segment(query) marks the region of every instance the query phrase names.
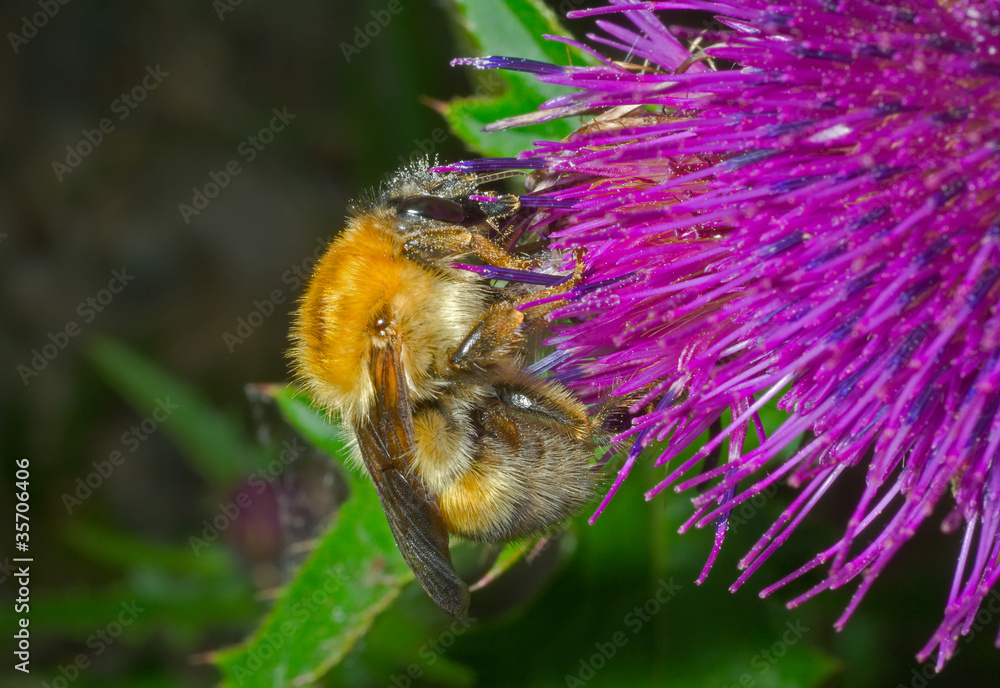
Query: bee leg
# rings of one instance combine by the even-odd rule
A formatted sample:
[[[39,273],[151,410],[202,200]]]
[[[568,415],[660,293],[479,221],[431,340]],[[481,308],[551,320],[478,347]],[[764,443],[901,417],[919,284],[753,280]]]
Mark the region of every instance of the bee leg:
[[[467,336],[458,346],[450,357],[450,365],[463,370],[482,369],[516,353],[521,347],[524,339],[523,326],[525,318],[524,314],[516,309],[514,301],[502,301],[489,306]]]
[[[647,397],[657,383],[652,383],[632,392],[624,395],[607,398],[596,410],[593,414],[593,426],[603,432],[613,434],[619,434],[632,426],[633,419],[653,412],[664,397],[664,392],[649,399],[637,410],[633,412],[632,407],[643,398]]]
[[[529,270],[538,266],[536,261],[518,259],[480,234],[462,228],[452,227],[445,227],[420,233],[406,240],[403,246],[403,252],[409,257],[430,261],[465,254],[474,254],[487,264],[492,266],[522,270]]]
[[[480,203],[480,207],[487,216],[487,221],[492,228],[499,233],[503,222],[517,212],[521,204],[519,196],[511,194],[507,194],[494,201],[484,202]]]
[[[575,249],[574,254],[576,262],[573,273],[563,282],[525,296],[515,302],[516,306],[524,306],[529,303],[546,299],[550,297],[567,293],[578,285],[582,279],[585,265],[583,259],[585,253],[584,249]],[[525,321],[532,326],[540,326],[546,324],[546,317],[555,310],[565,304],[565,300],[559,299],[521,309],[525,316]]]
[[[518,351],[524,339],[524,331],[544,326],[548,315],[563,304],[564,300],[556,300],[523,308],[526,304],[565,293],[577,285],[581,279],[584,267],[581,249],[577,254],[577,263],[573,274],[563,283],[537,291],[516,300],[498,302],[488,307],[469,333],[452,354],[450,362],[455,367],[466,370],[484,367]]]

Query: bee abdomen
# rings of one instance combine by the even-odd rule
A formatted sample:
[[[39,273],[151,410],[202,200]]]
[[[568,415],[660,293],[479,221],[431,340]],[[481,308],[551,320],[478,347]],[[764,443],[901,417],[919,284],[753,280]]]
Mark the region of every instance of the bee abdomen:
[[[477,440],[469,470],[437,496],[448,531],[466,538],[482,542],[497,543],[543,533],[575,513],[593,496],[597,485],[597,474],[590,470],[592,452],[588,444],[572,440],[565,434],[541,421],[518,418],[514,435],[510,431],[512,426],[495,417],[504,415],[502,410],[493,409],[496,415],[483,414],[486,433]]]

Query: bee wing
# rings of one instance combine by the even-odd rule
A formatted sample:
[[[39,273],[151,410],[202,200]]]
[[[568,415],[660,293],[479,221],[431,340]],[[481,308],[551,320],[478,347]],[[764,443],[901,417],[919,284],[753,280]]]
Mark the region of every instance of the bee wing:
[[[421,585],[438,606],[454,617],[463,618],[468,615],[469,593],[466,583],[458,576],[452,564],[447,531],[438,508],[422,483],[409,469],[407,458],[412,453],[415,435],[405,376],[399,357],[398,345],[391,344],[383,349],[375,349],[371,366],[375,390],[375,402],[371,413],[354,427],[365,466],[371,476],[397,545]]]

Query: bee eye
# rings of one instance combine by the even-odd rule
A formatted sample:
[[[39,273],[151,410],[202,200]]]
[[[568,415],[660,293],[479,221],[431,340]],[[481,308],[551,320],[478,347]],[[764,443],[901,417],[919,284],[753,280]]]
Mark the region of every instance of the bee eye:
[[[399,204],[397,211],[398,215],[403,215],[456,224],[462,224],[466,218],[465,209],[458,203],[452,200],[436,196],[422,195],[424,196],[413,196],[403,199]]]

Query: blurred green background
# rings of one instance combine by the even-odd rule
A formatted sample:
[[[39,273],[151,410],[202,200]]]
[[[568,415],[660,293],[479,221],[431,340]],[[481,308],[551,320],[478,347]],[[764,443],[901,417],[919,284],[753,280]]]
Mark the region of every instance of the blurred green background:
[[[926,680],[913,656],[939,622],[959,540],[930,531],[919,534],[880,580],[842,634],[831,630],[851,591],[830,592],[796,610],[783,609],[791,591],[761,602],[755,593],[833,541],[849,513],[858,480],[838,487],[783,549],[736,595],[728,594],[737,560],[789,502],[791,491],[780,489],[742,516],[705,586],[693,585],[711,546],[711,532],[675,533],[690,511],[686,495],[642,501],[642,491],[658,479],[652,469],[638,468],[594,528],[581,520],[529,564],[523,561],[473,598],[472,623],[458,625],[434,607],[392,559],[381,513],[370,511],[373,495],[295,433],[335,447],[338,440],[275,389],[246,384],[286,382],[289,317],[317,250],[342,222],[346,202],[410,157],[429,153],[448,161],[501,150],[521,139],[483,139],[475,151],[457,138],[434,105],[462,96],[497,97],[504,88],[499,76],[447,67],[453,57],[489,52],[528,56],[533,47],[482,16],[494,4],[527,25],[539,19],[528,3],[312,2],[36,2],[3,3],[0,117],[0,279],[2,285],[0,433],[3,461],[0,513],[13,525],[16,459],[30,461],[30,675],[17,672],[9,651],[0,670],[3,686],[210,686],[223,679],[211,653],[247,639],[273,607],[279,589],[294,578],[350,492],[352,535],[341,525],[303,570],[335,581],[305,622],[318,633],[316,679],[320,685],[407,686],[915,686],[994,685],[1000,672],[995,619],[962,648],[941,676]],[[16,629],[13,527],[5,525],[0,555],[0,624],[8,646]],[[489,552],[459,544],[455,558],[470,581],[489,567]],[[307,602],[318,582],[304,574],[282,603]],[[260,673],[251,678],[229,671],[231,685],[279,685]],[[582,38],[593,22],[568,21],[567,31]],[[558,14],[590,3],[550,2]]]

